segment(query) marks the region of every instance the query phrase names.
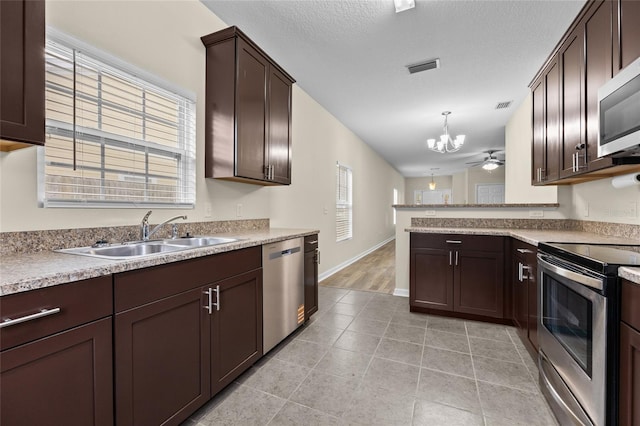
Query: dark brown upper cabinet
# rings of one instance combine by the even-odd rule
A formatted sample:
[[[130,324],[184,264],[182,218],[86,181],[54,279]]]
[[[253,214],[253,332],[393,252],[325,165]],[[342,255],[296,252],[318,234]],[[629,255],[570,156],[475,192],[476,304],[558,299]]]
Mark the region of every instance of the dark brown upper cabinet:
[[[614,34],[618,37],[614,42],[614,74],[632,62],[640,56],[640,2],[636,0],[619,0],[615,5],[613,16],[613,20]]]
[[[530,85],[533,99],[532,126],[533,133],[532,150],[532,181],[534,185],[574,183],[611,176],[639,169],[637,164],[618,165],[610,158],[597,158],[598,125],[599,121],[597,91],[619,69],[640,56],[640,31],[636,24],[640,19],[640,2],[623,0],[589,0],[585,5]]]
[[[45,86],[44,82],[45,8],[44,0],[13,0],[11,1],[0,1],[0,151],[9,151],[35,145],[44,145],[45,137]]]
[[[235,26],[201,37],[202,42],[206,47],[206,108],[205,135],[205,177],[229,180],[262,185],[287,185],[291,183],[291,96],[294,79],[289,75],[241,31]]]

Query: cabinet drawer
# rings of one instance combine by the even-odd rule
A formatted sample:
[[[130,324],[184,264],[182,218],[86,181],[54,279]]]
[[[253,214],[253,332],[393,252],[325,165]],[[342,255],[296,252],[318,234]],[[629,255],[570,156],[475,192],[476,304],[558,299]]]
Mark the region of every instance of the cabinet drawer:
[[[622,302],[621,311],[621,320],[638,330],[640,330],[640,284],[635,284],[626,280],[622,280],[621,297]]]
[[[304,239],[304,252],[311,252],[315,251],[318,247],[318,236],[316,233],[315,235],[307,236]]]
[[[256,269],[262,266],[261,246],[249,248],[183,261],[156,266],[127,272],[114,275],[114,295],[115,311],[119,312],[199,287]]]
[[[418,233],[411,233],[410,240],[410,248],[430,248],[475,250],[487,252],[489,251],[504,252],[504,237],[500,236],[471,235],[461,234],[440,234]]]
[[[40,313],[43,310],[51,310],[51,314],[3,327],[0,331],[0,351],[40,338],[110,315],[113,311],[112,294],[112,277],[110,275],[101,277],[0,297],[0,322],[5,322],[9,319],[21,318]]]

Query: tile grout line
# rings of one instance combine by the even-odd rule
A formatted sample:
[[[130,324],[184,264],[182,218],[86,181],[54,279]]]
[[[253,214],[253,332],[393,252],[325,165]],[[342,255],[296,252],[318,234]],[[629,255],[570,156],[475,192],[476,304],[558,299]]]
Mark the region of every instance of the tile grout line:
[[[474,382],[476,389],[476,393],[480,407],[483,424],[487,423],[485,414],[485,410],[480,395],[479,385],[477,377],[476,369],[473,354],[471,347],[470,338],[467,327],[467,322],[465,321],[464,323],[468,346],[469,346],[469,351],[474,378]]]

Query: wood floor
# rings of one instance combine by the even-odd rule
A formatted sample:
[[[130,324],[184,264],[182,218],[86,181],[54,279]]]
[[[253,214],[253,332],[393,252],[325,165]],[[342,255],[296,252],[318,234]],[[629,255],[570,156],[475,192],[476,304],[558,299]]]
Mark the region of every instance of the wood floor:
[[[351,265],[345,268],[320,282],[320,286],[333,287],[378,292],[383,293],[392,294],[395,288],[395,239]]]

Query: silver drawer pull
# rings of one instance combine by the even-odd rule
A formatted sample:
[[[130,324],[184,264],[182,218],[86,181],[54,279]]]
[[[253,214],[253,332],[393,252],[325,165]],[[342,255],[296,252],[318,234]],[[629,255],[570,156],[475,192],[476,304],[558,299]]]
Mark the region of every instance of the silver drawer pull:
[[[39,312],[22,317],[14,319],[9,318],[5,318],[0,324],[0,328],[2,328],[33,320],[36,319],[59,313],[62,310],[58,307],[51,309],[43,309]]]
[[[532,253],[532,251],[531,250],[519,248],[520,249],[516,249],[518,252],[523,254]]]
[[[318,242],[318,240],[313,240],[315,241],[308,241],[307,244],[317,244]]]
[[[446,240],[446,243],[455,244],[460,244],[463,242],[460,240]]]

